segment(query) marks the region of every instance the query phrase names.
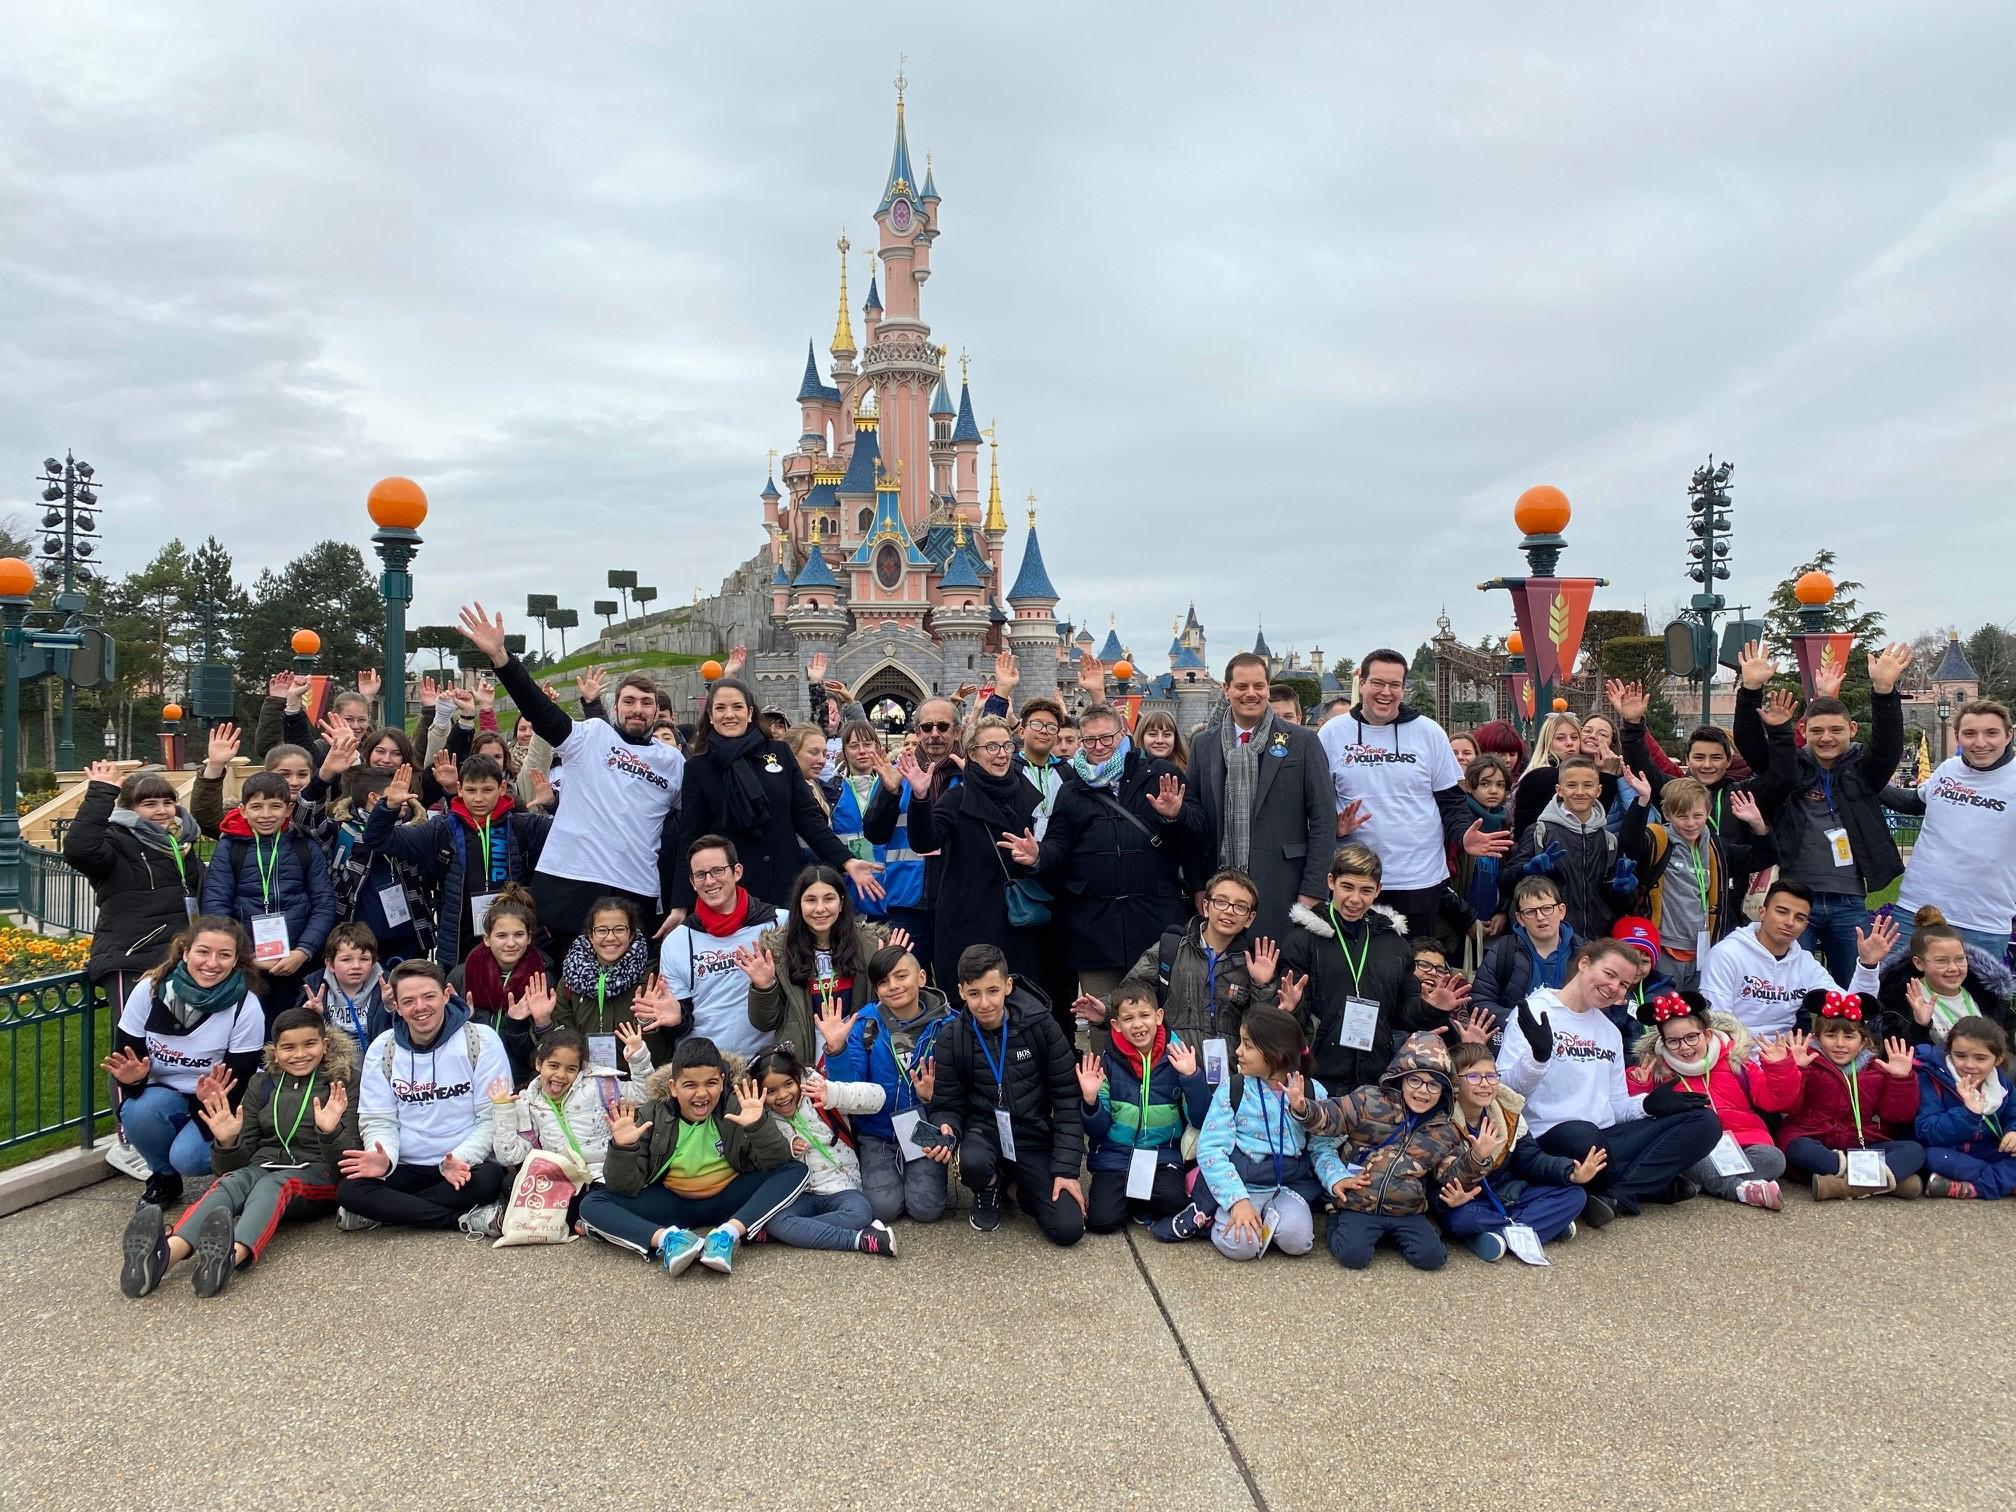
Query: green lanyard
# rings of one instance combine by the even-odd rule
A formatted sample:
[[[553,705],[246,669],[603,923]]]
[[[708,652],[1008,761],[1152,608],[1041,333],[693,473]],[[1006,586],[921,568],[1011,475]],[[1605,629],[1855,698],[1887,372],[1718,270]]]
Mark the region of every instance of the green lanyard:
[[[298,1131],[311,1101],[315,1075],[312,1071],[301,1089],[301,1100],[292,1124],[285,1134],[279,1134],[279,1121],[276,1106],[275,1130],[288,1160],[292,1161],[291,1141]]]
[[[1708,846],[1698,843],[1690,848],[1696,887],[1703,915],[1703,933],[1710,932],[1714,926],[1709,907],[1710,891],[1708,873]]]
[[[486,819],[478,834],[481,847],[484,883],[487,887],[492,878],[491,863],[490,821]]]
[[[1858,1146],[1867,1146],[1864,1135],[1859,1090],[1859,1077],[1847,1068],[1841,1068],[1847,1087]]]
[[[1722,790],[1718,789],[1715,795],[1715,804],[1711,816],[1711,825],[1715,833],[1719,836],[1722,826],[1724,794]]]
[[[837,1169],[840,1165],[834,1157],[803,1123],[804,1112],[802,1104],[789,1116],[788,1121],[806,1143],[809,1150]]]
[[[1357,959],[1354,964],[1345,940],[1344,933],[1335,913],[1334,906],[1326,905],[1338,944],[1347,966],[1353,973],[1353,995],[1362,996],[1362,972],[1369,954],[1370,928],[1368,923]]]
[[[277,870],[278,839],[276,835],[274,846],[270,855],[261,849],[258,837],[254,836],[255,861],[258,867],[262,886],[262,907],[270,911],[273,876]]]
[[[182,848],[178,838],[171,833],[167,838],[171,849],[171,855],[175,862],[183,888],[187,890],[188,884]]]
[[[598,1034],[607,1032],[606,1017],[606,987],[607,975],[606,970],[598,970],[596,989],[597,1005],[597,1016],[596,1021]]]
[[[577,1159],[584,1167],[589,1164],[561,1106],[551,1096],[542,1089],[542,1096],[547,1103],[560,1127],[568,1145]]]

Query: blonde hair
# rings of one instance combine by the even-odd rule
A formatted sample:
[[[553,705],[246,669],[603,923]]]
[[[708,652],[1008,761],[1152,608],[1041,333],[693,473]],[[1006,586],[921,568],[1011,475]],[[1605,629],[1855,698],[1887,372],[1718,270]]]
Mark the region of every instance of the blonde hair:
[[[1698,808],[1705,810],[1708,804],[1708,791],[1704,784],[1691,777],[1683,777],[1669,780],[1659,795],[1659,804],[1662,811],[1670,816],[1676,809],[1685,812],[1691,812]]]
[[[1559,763],[1552,750],[1553,740],[1559,728],[1564,725],[1571,726],[1579,737],[1582,721],[1570,711],[1551,712],[1542,723],[1536,735],[1529,762],[1522,772],[1522,776],[1544,766],[1551,767]]]
[[[961,750],[968,759],[973,757],[984,732],[991,729],[997,729],[1009,736],[1012,743],[1014,736],[1014,728],[1008,720],[998,715],[984,715],[973,722],[964,732],[961,739]]]

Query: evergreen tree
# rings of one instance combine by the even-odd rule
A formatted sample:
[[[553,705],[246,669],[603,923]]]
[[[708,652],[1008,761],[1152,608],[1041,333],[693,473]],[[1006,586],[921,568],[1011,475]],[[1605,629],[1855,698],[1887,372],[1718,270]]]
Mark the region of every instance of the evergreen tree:
[[[1821,630],[1851,634],[1853,647],[1841,696],[1856,721],[1866,723],[1871,714],[1870,689],[1866,661],[1866,652],[1881,646],[1885,622],[1882,613],[1862,609],[1855,595],[1866,585],[1858,581],[1842,579],[1834,573],[1835,553],[1823,547],[1808,561],[1795,568],[1774,589],[1764,615],[1766,648],[1784,663],[1793,662],[1793,636],[1805,631],[1800,605],[1794,595],[1794,585],[1806,572],[1818,570],[1835,577],[1835,595],[1822,612]],[[1781,683],[1798,688],[1796,669],[1781,676]]]
[[[376,579],[354,544],[324,540],[276,571],[265,569],[252,587],[249,603],[236,629],[234,651],[242,690],[256,700],[273,674],[292,665],[291,639],[296,629],[313,629],[322,639],[316,670],[351,686],[359,669],[381,665],[383,604]]]

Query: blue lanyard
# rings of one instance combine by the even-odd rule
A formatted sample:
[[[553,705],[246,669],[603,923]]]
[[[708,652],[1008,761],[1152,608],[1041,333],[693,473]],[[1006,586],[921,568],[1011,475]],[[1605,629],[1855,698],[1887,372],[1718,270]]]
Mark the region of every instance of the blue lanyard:
[[[1831,771],[1822,768],[1821,775],[1824,801],[1830,816],[1837,816],[1832,795]]]
[[[1216,966],[1219,958],[1218,953],[1207,945],[1203,947],[1207,958],[1207,1014],[1210,1033],[1215,1037],[1217,1006],[1215,987]]]
[[[1280,1133],[1279,1147],[1277,1147],[1273,1129],[1266,1116],[1264,1102],[1267,1089],[1263,1083],[1260,1089],[1263,1132],[1274,1166],[1277,1188],[1283,1185],[1288,1113],[1285,1094],[1278,1094]]]
[[[997,1099],[1005,1107],[1005,1070],[1007,1059],[1008,1022],[1004,1011],[1001,1035],[1001,1056],[997,1062],[979,1025],[975,1022],[976,1037],[997,1083]]]

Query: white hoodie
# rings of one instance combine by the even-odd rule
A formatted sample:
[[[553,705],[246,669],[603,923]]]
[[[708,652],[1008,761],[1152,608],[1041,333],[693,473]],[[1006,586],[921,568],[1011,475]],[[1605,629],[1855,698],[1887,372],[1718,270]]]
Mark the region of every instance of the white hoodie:
[[[1552,1055],[1544,1062],[1536,1060],[1526,1036],[1516,1021],[1505,1026],[1497,1063],[1503,1084],[1526,1099],[1523,1111],[1535,1136],[1561,1123],[1580,1120],[1603,1128],[1644,1118],[1643,1097],[1627,1091],[1623,1042],[1619,1031],[1604,1013],[1593,1009],[1581,1012],[1570,1011],[1553,989],[1539,988],[1528,997],[1527,1006],[1553,1036]]]
[[[373,1040],[365,1055],[359,1097],[360,1144],[383,1150],[395,1164],[436,1166],[451,1153],[473,1167],[492,1155],[493,1124],[486,1090],[493,1080],[511,1080],[508,1057],[496,1032],[452,1011],[434,1041],[423,1050],[410,1048],[402,1021]]]
[[[1812,954],[1795,941],[1783,957],[1773,957],[1758,938],[1758,925],[1752,924],[1726,937],[1710,950],[1702,970],[1699,989],[1712,1009],[1732,1015],[1756,1036],[1782,1034],[1794,1026],[1800,1001],[1812,989],[1834,990],[1838,984]],[[1879,972],[1858,962],[1848,990],[1876,994]]]

